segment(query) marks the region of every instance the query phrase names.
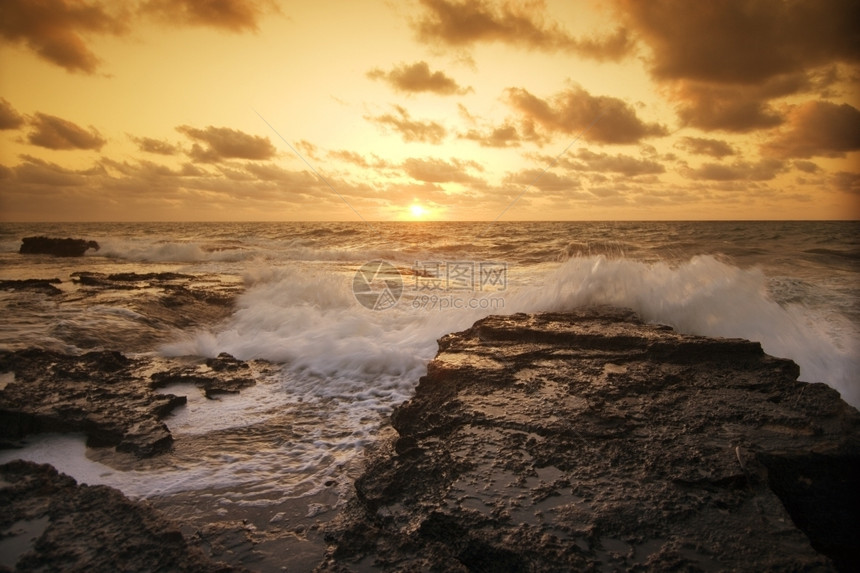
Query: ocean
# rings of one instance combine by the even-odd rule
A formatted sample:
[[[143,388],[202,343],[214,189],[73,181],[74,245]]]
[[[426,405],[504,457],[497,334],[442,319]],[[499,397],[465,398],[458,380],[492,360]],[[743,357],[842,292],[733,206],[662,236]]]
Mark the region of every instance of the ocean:
[[[274,524],[286,503],[299,501],[306,518],[332,511],[348,498],[365,449],[386,432],[386,418],[393,407],[409,398],[443,334],[464,329],[488,314],[566,310],[595,303],[631,307],[649,322],[667,324],[684,333],[758,340],[768,354],[797,361],[802,380],[829,384],[855,407],[860,401],[860,222],[499,222],[493,223],[389,222],[383,223],[182,223],[0,224],[0,279],[59,279],[60,296],[27,291],[0,291],[0,349],[45,348],[73,354],[103,348],[165,362],[198,360],[226,352],[242,360],[263,359],[276,365],[265,379],[236,395],[207,400],[195,387],[165,389],[190,400],[165,420],[176,441],[172,452],[146,460],[119,459],[86,448],[82,435],[31,436],[23,450],[0,450],[0,463],[19,457],[49,463],[84,483],[112,485],[132,497],[206,516],[240,516],[252,510]],[[193,274],[195,288],[236,295],[234,305],[222,314],[185,316],[181,308],[156,307],[146,289],[95,293],[75,273],[129,273]],[[22,238],[35,234],[96,240],[102,248],[77,259],[17,254]]]

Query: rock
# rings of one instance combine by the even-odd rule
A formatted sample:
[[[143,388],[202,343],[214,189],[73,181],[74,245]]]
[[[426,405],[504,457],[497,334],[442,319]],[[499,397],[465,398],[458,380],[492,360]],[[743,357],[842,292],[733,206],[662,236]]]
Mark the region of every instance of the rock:
[[[71,356],[49,351],[32,349],[0,354],[0,371],[15,373],[15,381],[0,389],[0,427],[6,437],[21,438],[28,434],[46,432],[85,432],[89,447],[110,446],[145,458],[169,449],[174,439],[161,419],[177,407],[186,403],[186,397],[153,392],[145,383],[135,382],[132,371],[136,364],[118,352],[103,351]]]
[[[23,571],[112,571],[139,572],[159,571],[198,572],[226,572],[239,570],[208,559],[199,549],[189,545],[176,524],[168,520],[147,503],[131,501],[120,492],[107,486],[78,485],[71,477],[60,474],[50,466],[19,461],[0,466],[0,541],[0,565]]]
[[[463,332],[445,336],[411,400],[395,409],[391,419],[398,436],[378,449],[355,484],[356,496],[326,536],[331,548],[318,571],[382,570],[495,571],[573,571],[596,570],[663,571],[860,570],[860,553],[855,539],[860,523],[860,414],[826,385],[797,382],[798,368],[792,361],[765,356],[757,342],[681,335],[664,326],[646,325],[633,312],[602,307],[561,314],[490,316]]]
[[[41,292],[50,295],[62,294],[62,291],[53,285],[57,284],[61,284],[62,280],[56,278],[54,279],[33,279],[11,280],[0,280],[0,290]]]
[[[98,251],[100,247],[96,241],[80,239],[65,238],[65,239],[40,236],[35,237],[27,237],[22,239],[22,244],[19,250],[19,254],[47,254],[64,257],[82,257],[87,250],[92,249]]]
[[[73,282],[87,288],[82,290],[97,296],[116,291],[136,290],[141,292],[131,307],[151,321],[182,329],[203,323],[212,323],[227,317],[232,313],[235,297],[240,287],[234,284],[221,284],[217,277],[200,276],[169,272],[153,273],[122,273],[108,274],[86,271],[79,271],[71,274]],[[153,297],[152,290],[158,290],[158,295]]]
[[[177,367],[169,370],[155,373],[151,375],[151,384],[153,388],[161,388],[174,384],[192,384],[203,390],[206,397],[212,399],[219,394],[238,394],[242,389],[256,385],[256,380],[249,374],[250,367],[248,363],[238,360],[228,353],[221,353],[217,358],[207,359],[204,367],[200,365],[189,365]],[[242,372],[243,376],[227,377],[228,373]]]
[[[144,358],[133,360],[118,352],[98,351],[75,356],[40,349],[28,349],[12,352],[0,352],[0,372],[14,372],[14,379],[0,390],[0,435],[5,439],[19,439],[29,434],[48,432],[84,432],[89,447],[115,447],[117,451],[130,452],[140,457],[150,457],[170,449],[174,439],[162,419],[188,401],[185,396],[157,393],[155,388],[172,383],[190,382],[202,388],[208,397],[221,393],[233,393],[255,384],[261,369],[241,368],[243,376],[218,372],[202,365],[185,365],[152,372],[155,364]]]

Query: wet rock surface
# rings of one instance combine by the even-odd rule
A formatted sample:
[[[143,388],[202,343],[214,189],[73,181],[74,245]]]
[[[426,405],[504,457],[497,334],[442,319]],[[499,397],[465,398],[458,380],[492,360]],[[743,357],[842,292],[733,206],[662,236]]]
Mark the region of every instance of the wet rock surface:
[[[225,354],[209,361],[211,365],[195,362],[166,368],[145,358],[131,359],[118,352],[100,351],[74,356],[38,349],[0,352],[0,373],[14,373],[14,379],[5,383],[0,392],[0,446],[14,446],[14,440],[30,434],[49,432],[82,432],[86,434],[88,447],[115,447],[117,451],[132,453],[139,457],[153,456],[169,449],[173,441],[170,431],[162,420],[174,409],[186,403],[186,397],[167,393],[158,393],[154,389],[171,384],[190,382],[202,389],[209,398],[218,393],[233,393],[255,384],[261,370]]]
[[[82,239],[64,238],[53,238],[41,236],[23,238],[22,243],[19,249],[19,254],[45,254],[63,257],[78,257],[83,256],[86,251],[90,249],[99,250],[100,246],[96,241]]]
[[[145,352],[154,350],[162,343],[178,340],[189,328],[215,324],[232,316],[235,299],[243,290],[242,280],[221,275],[189,274],[176,272],[108,273],[89,271],[75,271],[63,279],[24,278],[0,281],[0,290],[7,296],[10,308],[19,307],[27,311],[21,319],[14,315],[5,317],[11,329],[31,338],[7,340],[3,346],[6,350],[36,347],[60,351],[70,354],[88,350],[121,348],[130,352]],[[33,331],[25,318],[33,313],[56,317],[40,331]]]
[[[220,572],[243,571],[209,559],[199,548],[188,543],[177,525],[164,517],[148,503],[129,500],[118,491],[106,486],[78,485],[72,478],[58,473],[51,466],[17,461],[0,466],[0,538],[0,571],[113,571],[136,572],[167,571]]]
[[[860,555],[855,542],[860,526],[860,414],[826,385],[797,382],[798,368],[793,362],[766,356],[756,342],[679,335],[667,327],[643,324],[633,312],[599,307],[566,314],[517,315],[482,319],[469,330],[443,337],[414,398],[396,409],[391,420],[398,435],[371,457],[364,474],[356,482],[356,497],[328,534],[329,552],[319,571],[569,571],[860,570]]]
[[[243,389],[254,385],[257,381],[251,375],[250,365],[246,362],[238,360],[227,353],[221,353],[215,358],[207,359],[203,365],[182,366],[154,373],[150,376],[153,387],[160,388],[175,384],[192,384],[203,390],[206,397],[211,399],[220,394],[237,394]]]
[[[61,279],[20,279],[16,280],[0,280],[0,290],[13,291],[22,291],[39,292],[50,295],[62,294],[62,291],[54,285],[62,283]]]

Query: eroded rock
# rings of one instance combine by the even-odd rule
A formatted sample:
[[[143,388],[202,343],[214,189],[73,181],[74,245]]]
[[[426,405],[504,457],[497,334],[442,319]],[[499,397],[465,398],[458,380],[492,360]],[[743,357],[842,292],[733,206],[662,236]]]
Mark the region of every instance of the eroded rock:
[[[487,317],[466,331],[443,337],[413,399],[394,410],[391,421],[399,436],[376,454],[356,484],[356,497],[328,537],[332,547],[320,571],[366,570],[523,571],[599,570],[666,571],[858,570],[860,554],[851,538],[860,530],[860,503],[856,487],[860,480],[860,414],[826,385],[797,382],[798,368],[793,362],[764,355],[758,343],[681,335],[664,326],[646,325],[631,311],[598,307],[570,313]]]
[[[80,239],[66,238],[53,238],[41,236],[23,238],[22,243],[19,249],[19,254],[46,254],[63,257],[78,257],[83,256],[86,251],[90,249],[99,250],[100,246],[96,241]]]
[[[174,384],[192,384],[203,390],[206,397],[211,399],[220,394],[238,394],[242,389],[255,385],[256,380],[249,375],[250,365],[246,362],[238,360],[228,353],[221,353],[218,357],[207,359],[203,365],[186,365],[155,373],[151,375],[152,387],[161,388]]]
[[[228,356],[219,359],[226,363],[243,364],[246,368],[235,367],[242,372],[219,372],[205,365],[193,364],[152,371],[152,365],[145,359],[131,360],[119,352],[101,351],[75,356],[38,349],[30,349],[12,352],[0,352],[0,372],[14,373],[14,379],[0,390],[0,434],[5,439],[18,439],[30,434],[48,432],[82,432],[86,434],[88,447],[114,447],[119,451],[130,452],[140,457],[148,457],[169,450],[174,439],[162,419],[177,407],[186,404],[186,396],[155,392],[157,387],[175,383],[190,382],[202,388],[209,397],[218,393],[234,393],[255,383],[259,372]]]
[[[188,544],[178,525],[166,519],[148,503],[129,500],[121,492],[106,486],[78,485],[74,479],[59,473],[50,466],[15,460],[0,467],[0,556],[0,569],[23,571],[114,571],[137,572],[165,571],[192,572],[227,572],[239,570],[208,559],[201,550]]]
[[[53,285],[62,284],[60,279],[54,279],[30,279],[8,280],[0,280],[0,290],[15,291],[22,291],[39,292],[50,295],[62,294],[62,290]]]

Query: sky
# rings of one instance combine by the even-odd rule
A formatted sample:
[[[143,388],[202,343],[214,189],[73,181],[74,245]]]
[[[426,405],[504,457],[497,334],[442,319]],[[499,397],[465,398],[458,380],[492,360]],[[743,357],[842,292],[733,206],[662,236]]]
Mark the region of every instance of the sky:
[[[1,0],[0,5],[0,221],[255,221],[860,219],[860,3],[853,0],[558,0],[279,1],[275,0]]]

